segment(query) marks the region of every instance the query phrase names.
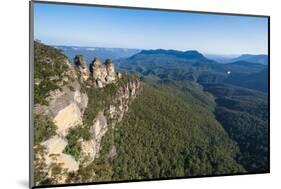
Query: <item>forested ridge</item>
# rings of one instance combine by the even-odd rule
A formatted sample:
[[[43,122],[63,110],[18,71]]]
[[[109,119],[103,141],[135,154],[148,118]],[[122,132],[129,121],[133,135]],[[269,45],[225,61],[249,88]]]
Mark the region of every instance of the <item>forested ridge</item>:
[[[229,137],[227,133],[222,126],[216,119],[212,111],[214,104],[213,99],[207,95],[199,88],[188,88],[199,95],[204,96],[206,101],[204,105],[189,93],[179,90],[175,94],[173,91],[177,85],[173,86],[145,84],[143,92],[131,105],[129,111],[115,129],[113,134],[114,142],[111,140],[103,140],[105,146],[115,144],[117,151],[117,157],[112,160],[105,157],[108,152],[106,152],[97,161],[101,161],[107,173],[110,173],[111,179],[116,180],[146,179],[159,178],[194,176],[244,173],[245,169],[239,164],[235,160],[239,152],[239,148]]]
[[[248,172],[263,172],[269,169],[268,162],[268,100],[267,102],[268,97],[266,94],[243,88],[226,85],[207,85],[205,89],[213,93],[216,97],[216,102],[217,104],[215,112],[216,118],[224,127],[229,134],[230,137],[237,142],[240,148],[241,153],[236,160],[243,165]]]
[[[144,91],[130,107],[129,112],[115,130],[111,138],[111,145],[115,145],[117,150],[117,158],[109,160],[101,156],[100,159],[110,172],[108,179],[119,180],[144,179],[211,175],[268,172],[268,112],[267,95],[262,92],[225,84],[206,84],[200,85],[194,82],[186,80],[179,81],[149,77],[143,77]],[[104,140],[105,145],[109,142]]]

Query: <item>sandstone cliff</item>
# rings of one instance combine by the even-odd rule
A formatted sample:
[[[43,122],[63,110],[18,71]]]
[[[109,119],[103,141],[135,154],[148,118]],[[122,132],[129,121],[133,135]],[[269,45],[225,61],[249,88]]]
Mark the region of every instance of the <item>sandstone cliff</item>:
[[[83,81],[87,81],[92,84],[92,87],[101,88],[102,88],[109,84],[114,83],[115,83],[118,77],[120,78],[120,73],[116,73],[114,65],[110,59],[108,59],[103,63],[101,63],[99,59],[97,57],[93,59],[92,63],[89,66],[89,67],[85,64],[84,59],[82,55],[77,55],[74,59],[75,67],[76,65],[77,70],[81,76]]]
[[[82,149],[82,153],[87,156],[88,156],[87,163],[92,162],[98,154],[100,150],[101,146],[101,140],[109,128],[114,129],[117,123],[121,121],[125,113],[128,111],[130,102],[141,92],[141,85],[139,79],[134,79],[136,80],[131,80],[123,85],[119,86],[113,98],[111,103],[99,111],[96,117],[93,121],[93,123],[90,129],[91,135],[94,137],[88,141],[82,141],[81,143]]]
[[[82,78],[85,82],[90,76],[90,73],[86,64],[85,65],[84,57],[81,55],[77,55],[76,57],[75,55],[74,62],[74,63],[78,70],[78,72],[80,72]]]
[[[112,62],[108,59],[103,65],[96,57],[88,69],[81,55],[76,56],[74,60],[74,67],[70,64],[68,60],[62,53],[42,44],[36,44],[37,51],[42,54],[35,59],[35,72],[42,70],[48,70],[49,77],[35,76],[35,93],[39,100],[35,101],[34,114],[47,116],[54,125],[54,131],[50,132],[50,124],[38,124],[39,120],[34,120],[40,128],[35,128],[35,135],[39,135],[38,130],[50,133],[50,136],[41,140],[36,142],[34,147],[35,153],[34,161],[35,173],[38,177],[35,180],[37,186],[43,183],[58,184],[70,183],[69,175],[78,173],[80,168],[82,168],[93,162],[99,155],[102,145],[101,141],[103,137],[110,128],[114,129],[116,124],[121,121],[124,115],[129,108],[131,101],[141,93],[141,84],[139,79],[135,77],[122,76],[116,73]],[[98,102],[90,98],[88,92],[97,93],[109,90],[111,99],[104,104],[99,101],[104,101],[102,94]],[[88,113],[94,108],[95,110],[89,119]],[[57,72],[57,68],[63,68],[63,73]],[[111,157],[116,156],[113,146]],[[38,93],[43,90],[48,92],[43,95]],[[85,116],[88,118],[87,123],[85,123]],[[58,61],[55,57],[61,57]],[[54,64],[49,64],[49,62],[54,62]],[[44,82],[48,82],[46,86]],[[92,170],[93,174],[96,170]],[[54,66],[57,66],[55,70]]]

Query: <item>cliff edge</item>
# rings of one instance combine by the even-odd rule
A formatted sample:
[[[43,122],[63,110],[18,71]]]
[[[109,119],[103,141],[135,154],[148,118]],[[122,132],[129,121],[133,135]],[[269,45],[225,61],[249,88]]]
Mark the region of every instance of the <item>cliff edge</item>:
[[[34,79],[34,136],[34,155],[35,185],[52,184],[65,184],[74,182],[85,181],[82,175],[78,175],[79,170],[83,169],[93,162],[99,155],[102,148],[102,139],[108,131],[114,129],[117,123],[121,121],[125,113],[129,110],[130,104],[142,91],[142,86],[138,77],[126,74],[116,73],[114,66],[111,60],[107,59],[103,64],[95,57],[89,66],[85,64],[84,59],[82,55],[77,55],[74,59],[74,65],[72,65],[68,59],[61,51],[38,42],[35,42]],[[113,146],[109,155],[112,159],[117,156]],[[93,167],[90,171],[93,177],[96,171]]]

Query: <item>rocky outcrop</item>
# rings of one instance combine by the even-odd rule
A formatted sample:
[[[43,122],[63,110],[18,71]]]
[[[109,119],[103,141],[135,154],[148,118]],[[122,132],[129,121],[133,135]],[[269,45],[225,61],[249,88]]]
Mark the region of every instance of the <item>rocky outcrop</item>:
[[[70,64],[68,59],[60,52],[47,46],[38,44],[36,50],[40,52],[40,57],[46,54],[46,52],[52,52],[52,56],[37,61],[38,65],[48,65],[48,69],[52,70],[49,66],[57,66],[57,68],[63,68],[62,71],[53,70],[53,75],[49,75],[48,79],[55,88],[48,87],[48,95],[44,97],[44,103],[39,103],[35,104],[34,109],[35,114],[48,116],[54,125],[54,129],[50,137],[36,143],[34,149],[42,149],[39,153],[35,153],[35,164],[45,165],[40,168],[39,172],[44,172],[43,176],[35,183],[40,185],[40,181],[44,181],[45,177],[55,184],[67,184],[68,174],[77,173],[80,167],[84,167],[95,160],[99,155],[102,148],[102,139],[109,129],[114,129],[117,123],[121,121],[124,115],[128,110],[130,104],[142,90],[140,80],[134,77],[126,77],[129,75],[123,75],[116,73],[113,63],[108,59],[102,64],[96,57],[88,68],[84,61],[83,56],[77,55],[74,59],[75,68]],[[97,92],[109,84],[115,84],[108,89],[114,89],[111,95],[112,99],[103,107],[99,107],[97,114],[90,118],[90,123],[87,119],[87,124],[83,123],[85,109],[88,108],[88,96],[86,87],[91,88]],[[79,154],[78,156],[68,151],[71,147],[69,137],[76,128],[79,132],[79,127],[92,136],[88,138],[78,135],[78,139],[74,143],[78,145]],[[116,148],[113,144],[107,158],[115,158],[119,154],[116,154]],[[35,86],[41,85],[45,78],[35,78]]]
[[[53,121],[57,127],[56,135],[45,141],[40,144],[45,148],[43,156],[44,156],[46,167],[46,171],[49,177],[53,179],[55,183],[64,183],[66,178],[66,174],[69,172],[77,171],[79,167],[79,162],[72,156],[63,152],[68,142],[66,138],[69,130],[70,129],[82,124],[82,119],[83,113],[88,103],[88,97],[86,93],[82,93],[79,83],[75,81],[69,86],[64,86],[60,89],[51,92],[51,95],[47,99],[49,105],[35,105],[35,113],[38,114],[48,115]],[[64,173],[59,173],[61,177],[54,176],[51,170],[54,165],[60,165],[60,167]],[[69,88],[71,85],[72,89]]]
[[[82,161],[83,162],[82,166],[86,166],[97,158],[102,147],[101,140],[109,129],[114,129],[117,123],[121,121],[124,115],[128,110],[130,104],[142,90],[141,84],[139,79],[132,79],[124,83],[120,84],[111,103],[99,111],[93,121],[92,125],[89,129],[91,136],[91,140],[84,140],[80,137],[79,141],[81,145],[81,156],[78,161],[72,156],[63,152],[68,143],[66,137],[70,128],[73,128],[79,125],[83,125],[82,119],[84,110],[87,106],[88,98],[86,94],[80,92],[79,84],[75,82],[76,89],[72,92],[68,87],[64,87],[63,90],[54,91],[49,98],[49,105],[47,106],[37,105],[35,109],[36,113],[47,115],[51,117],[57,126],[57,134],[46,141],[42,142],[41,144],[45,149],[44,157],[47,168],[48,176],[54,178],[58,178],[54,181],[57,183],[64,183],[68,172],[77,172]],[[61,172],[59,177],[54,177],[51,167],[55,164],[58,165],[62,168],[63,172]],[[116,156],[116,150],[114,145],[108,157],[108,158],[112,158]]]
[[[74,63],[83,81],[87,81],[90,77],[91,81],[92,82],[90,82],[93,87],[102,88],[109,84],[116,82],[117,78],[121,78],[121,74],[115,72],[115,68],[114,65],[110,59],[104,60],[106,61],[102,64],[98,58],[94,58],[92,62],[89,66],[89,67],[85,64],[84,59],[82,55],[76,55],[74,59]]]
[[[116,74],[114,65],[110,59],[107,59],[104,64],[106,68],[107,74],[107,75],[105,79],[107,83],[111,83],[115,81],[116,79]]]
[[[94,86],[101,88],[107,85],[107,84],[114,83],[116,80],[116,74],[114,66],[110,59],[107,59],[103,65],[98,58],[95,58],[90,65],[90,70],[93,81]]]
[[[97,116],[93,121],[93,126],[89,129],[92,135],[92,139],[88,141],[83,141],[81,144],[82,153],[87,157],[88,163],[92,162],[98,156],[101,149],[102,148],[101,143],[102,138],[110,128],[114,129],[117,123],[121,121],[124,115],[129,109],[129,104],[135,99],[137,95],[141,93],[142,89],[140,81],[138,79],[130,80],[130,81],[123,85],[118,89],[114,99],[110,105],[99,112]],[[111,156],[115,156],[116,150],[113,149]]]
[[[65,138],[58,135],[55,135],[55,136],[44,142],[42,144],[45,148],[45,161],[46,165],[50,167],[54,164],[60,165],[60,168],[62,168],[62,170],[66,170],[66,172],[70,172],[77,171],[79,168],[79,162],[78,162],[70,155],[63,153],[64,150],[67,144],[68,144],[66,139]],[[65,181],[66,176],[55,182],[62,183]],[[48,176],[51,177],[53,176],[51,169],[48,169]]]
[[[84,57],[81,55],[77,55],[76,57],[75,55],[74,62],[74,63],[76,67],[80,73],[81,76],[84,81],[85,81],[90,77],[90,73],[88,68],[86,64],[85,65]]]
[[[80,86],[78,82],[74,81],[71,86],[72,88],[71,90],[68,86],[64,86],[60,89],[51,92],[50,96],[47,99],[49,105],[38,105],[40,104],[35,105],[35,113],[39,114],[48,115],[54,122],[58,126],[57,133],[66,136],[68,130],[73,127],[77,125],[82,123],[82,116],[84,111],[87,106],[88,100],[88,96],[80,91]]]

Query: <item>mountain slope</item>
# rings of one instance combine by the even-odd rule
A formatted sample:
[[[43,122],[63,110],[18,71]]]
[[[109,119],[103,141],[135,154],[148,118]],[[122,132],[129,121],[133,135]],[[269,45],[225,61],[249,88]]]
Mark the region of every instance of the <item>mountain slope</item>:
[[[239,61],[243,61],[251,63],[256,63],[266,65],[268,64],[268,56],[262,54],[258,55],[244,54],[239,56],[231,55],[220,55],[210,54],[206,54],[205,56],[210,59],[213,60],[217,61],[217,62],[225,64],[226,63],[231,63]]]
[[[202,106],[189,94],[173,94],[171,89],[164,87],[145,85],[143,93],[132,105],[130,110],[122,122],[119,123],[117,132],[115,134],[115,141],[118,157],[113,162],[113,176],[114,180],[137,179],[179,177],[188,176],[211,175],[242,173],[245,170],[235,161],[235,157],[238,151],[236,147],[229,138],[223,128],[215,119],[212,112]],[[199,90],[196,92],[203,94]],[[190,101],[185,100],[189,97]]]
[[[155,50],[143,50],[139,53],[132,56],[130,59],[135,59],[133,58],[140,57],[142,55],[152,55],[159,56],[164,55],[168,57],[170,56],[171,57],[187,59],[192,60],[198,60],[198,59],[207,61],[209,60],[202,55],[202,54],[197,51],[193,50],[187,51],[183,52],[185,51],[167,50],[162,49],[159,49]]]
[[[256,55],[244,54],[236,58],[234,58],[228,61],[231,62],[240,61],[244,61],[252,63],[257,63],[265,65],[269,64],[268,63],[268,56],[266,55]]]
[[[95,160],[101,152],[101,142],[107,132],[114,129],[115,125],[122,120],[124,114],[128,111],[130,103],[141,93],[141,84],[138,78],[132,75],[124,74],[117,74],[114,70],[113,64],[108,60],[103,64],[96,59],[93,66],[95,70],[88,70],[81,56],[78,57],[75,65],[70,64],[68,58],[60,51],[51,47],[35,41],[34,86],[34,129],[35,131],[33,151],[34,149],[34,185],[38,186],[56,184],[61,184],[78,183],[98,180],[94,176],[96,172],[101,171]],[[102,82],[102,85],[96,85],[96,81]],[[91,174],[90,180],[86,174]],[[87,77],[80,77],[87,73]]]
[[[208,59],[198,52],[196,51],[186,51],[186,52],[171,50],[163,50],[146,50],[132,56],[132,57],[125,59],[120,59],[117,63],[119,69],[134,72],[138,72],[141,76],[157,78],[161,80],[167,79],[180,81],[187,80],[202,83],[227,83],[243,87],[259,90],[265,92],[267,91],[267,78],[265,74],[266,65],[255,63],[251,63],[244,61],[237,61],[232,63],[222,64],[216,62]]]
[[[237,159],[238,162],[242,164],[247,171],[252,172],[268,172],[268,105],[267,96],[263,93],[243,88],[240,88],[228,85],[209,84],[205,85],[204,89],[212,93],[216,98],[216,107],[215,114],[217,119],[223,126],[233,140],[237,142],[240,148],[241,152]]]
[[[231,74],[224,82],[229,84],[236,85],[243,87],[250,88],[248,89],[253,89],[261,91],[267,93],[268,89],[268,69],[266,68],[258,72],[251,74],[244,75],[242,74]]]
[[[244,61],[237,61],[232,63],[224,64],[223,66],[226,70],[231,72],[233,75],[233,73],[238,74],[251,74],[256,73],[263,70],[264,69],[268,67],[266,66],[261,64],[255,63],[251,63]]]
[[[212,77],[212,80],[219,80],[223,79],[227,76],[225,70],[221,64],[217,63],[206,58],[203,55],[196,51],[186,51],[186,52],[171,50],[146,50],[148,51],[143,51],[129,58],[119,60],[117,64],[119,69],[128,71],[137,72],[145,76],[153,75],[158,77],[161,79],[186,80],[196,81],[201,76],[200,80],[206,80],[208,76]]]

